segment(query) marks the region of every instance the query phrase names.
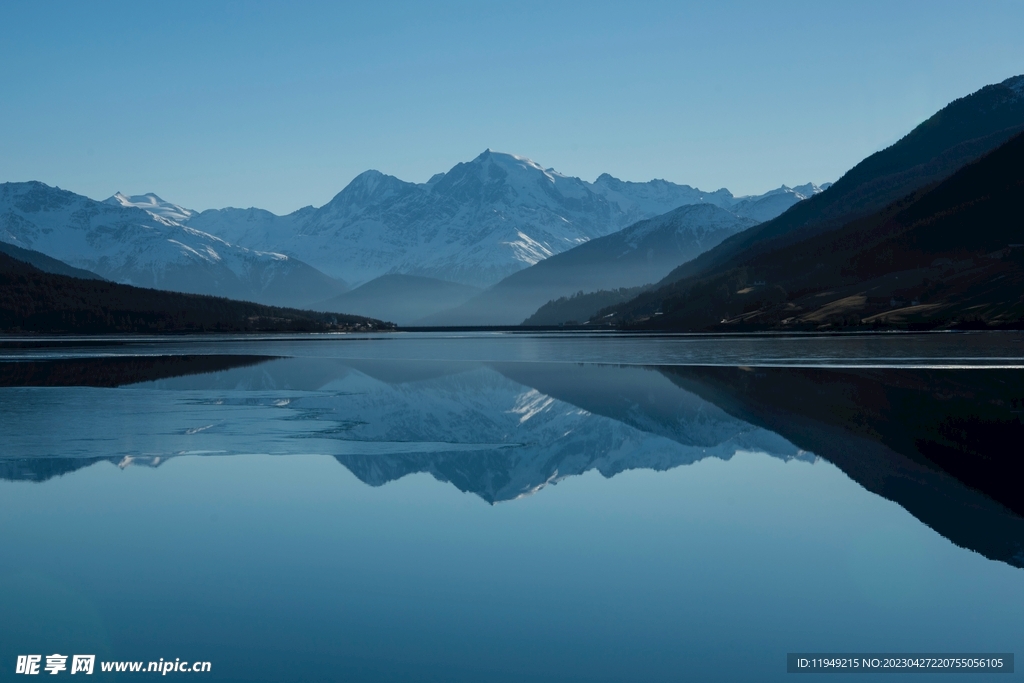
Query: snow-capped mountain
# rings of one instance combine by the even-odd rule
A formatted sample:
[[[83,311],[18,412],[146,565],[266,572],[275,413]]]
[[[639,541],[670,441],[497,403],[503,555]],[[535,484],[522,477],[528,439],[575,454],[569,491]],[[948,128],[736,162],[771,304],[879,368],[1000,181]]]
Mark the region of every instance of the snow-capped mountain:
[[[190,215],[188,211],[162,201],[154,195],[139,197],[117,195],[104,203],[37,182],[0,184],[0,241],[37,251],[79,268],[89,270],[115,282],[176,291],[215,295],[279,305],[301,305],[325,298],[324,292],[340,293],[346,286],[290,256],[238,247],[202,231],[180,224],[168,216],[175,214]]]
[[[620,181],[605,173],[593,183],[566,176],[523,157],[489,151],[417,185],[374,171],[362,172],[325,206],[304,208],[282,217],[258,208],[197,211],[164,200],[156,194],[126,195],[119,192],[101,203],[38,183],[9,184],[4,191],[0,240],[37,251],[119,282],[187,292],[214,294],[282,305],[313,305],[345,291],[344,280],[361,284],[385,274],[418,275],[480,287],[489,286],[509,275],[589,241],[684,205],[709,204],[758,221],[778,214],[810,194],[820,191],[816,186],[783,187],[758,197],[735,197],[724,188],[711,193],[661,180],[640,183]]]
[[[118,192],[104,202],[116,206],[140,208],[158,217],[182,224],[197,214],[197,212],[163,200],[155,194],[149,193],[142,195],[127,196]]]
[[[615,204],[618,208],[629,216],[627,224],[661,214],[683,205],[708,204],[728,209],[736,203],[737,199],[726,188],[708,193],[686,185],[679,185],[660,179],[643,182],[622,181],[606,173],[599,176],[590,187],[596,192]]]
[[[769,220],[783,213],[796,203],[823,191],[829,187],[832,183],[825,183],[820,186],[810,183],[790,188],[784,185],[779,188],[768,192],[762,195],[737,198],[732,205],[726,208],[739,216],[761,222]]]
[[[758,220],[795,204],[804,196],[785,187],[776,190],[770,205],[755,205],[759,197],[735,197],[725,189],[710,193],[658,179],[647,183],[624,182],[604,173],[593,183],[566,176],[523,157],[487,150],[476,158],[432,177],[427,183],[410,183],[374,170],[361,173],[323,208],[308,207],[282,217],[259,209],[225,209],[204,211],[187,219],[186,224],[242,246],[284,253],[299,258],[330,275],[358,284],[391,273],[427,276],[477,286],[488,286],[517,271],[590,240],[612,233],[634,223],[688,204],[709,203]]]
[[[189,220],[188,225],[218,236],[233,244],[266,251],[275,251],[271,244],[287,245],[296,242],[298,227],[316,211],[315,207],[309,206],[283,216],[277,215],[267,210],[256,208],[241,209],[237,208],[211,209],[196,214]]]

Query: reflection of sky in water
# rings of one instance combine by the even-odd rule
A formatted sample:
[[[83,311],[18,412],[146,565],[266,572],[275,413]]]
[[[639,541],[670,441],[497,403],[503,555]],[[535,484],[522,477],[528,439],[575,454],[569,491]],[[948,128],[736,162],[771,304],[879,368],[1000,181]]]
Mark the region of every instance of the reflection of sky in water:
[[[530,387],[527,368],[496,364],[360,363],[298,359],[117,389],[1,389],[4,457],[161,458],[187,452],[267,453],[293,456],[173,457],[154,468],[101,463],[42,483],[0,481],[0,655],[6,668],[18,653],[94,652],[102,659],[210,659],[216,680],[572,681],[783,680],[787,651],[1013,651],[1024,635],[1024,572],[955,546],[893,503],[867,492],[830,463],[802,454],[785,439],[731,417],[651,371],[638,368],[551,367],[543,374],[566,393]],[[558,486],[524,499],[492,506],[550,482]]]
[[[662,473],[640,470],[605,479],[592,473],[562,481],[557,490],[494,508],[420,475],[379,488],[369,488],[327,457],[178,458],[157,469],[94,467],[44,484],[3,484],[1,530],[8,549],[1,560],[4,658],[22,651],[88,651],[128,658],[186,657],[212,660],[223,680],[680,680],[682,671],[705,680],[781,680],[787,650],[1012,650],[1020,641],[1024,588],[1019,571],[957,548],[887,501],[867,494],[830,465],[740,454],[728,462],[712,459]]]

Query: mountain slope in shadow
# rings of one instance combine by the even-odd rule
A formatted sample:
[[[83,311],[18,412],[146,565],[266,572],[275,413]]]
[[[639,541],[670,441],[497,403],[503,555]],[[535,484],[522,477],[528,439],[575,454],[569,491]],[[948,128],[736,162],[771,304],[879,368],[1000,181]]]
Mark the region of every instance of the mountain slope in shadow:
[[[629,303],[613,308],[618,320],[653,319],[656,313],[665,313],[664,303],[673,298],[676,311],[684,298],[692,299],[691,310],[680,313],[672,327],[680,329],[705,329],[733,316],[738,305],[740,312],[762,309],[779,309],[788,300],[789,290],[743,270],[756,261],[762,264],[772,261],[785,249],[872,216],[868,224],[875,227],[902,209],[901,200],[938,183],[1002,145],[1024,130],[1024,76],[1017,76],[950,103],[894,145],[865,159],[825,191],[802,202],[777,218],[740,233],[668,274],[658,285]],[[828,273],[831,264],[812,261],[811,269]],[[671,325],[664,319],[649,324],[663,327]],[[768,289],[757,290],[756,283],[766,282]],[[802,270],[797,275],[815,274]],[[744,293],[734,301],[737,292]]]
[[[999,146],[1024,129],[1024,75],[1012,77],[954,101],[929,118],[893,145],[864,159],[823,192],[801,202],[781,215],[725,241],[717,247],[670,273],[661,284],[722,269],[750,257],[843,225],[859,217],[867,215],[912,192],[941,180],[965,165]]]
[[[747,329],[754,328],[825,329],[846,326],[912,326],[923,328],[958,326],[970,322],[999,327],[1024,326],[1024,227],[1019,218],[1024,186],[1024,137],[1022,133],[932,188],[897,201],[880,212],[839,229],[747,260],[742,267],[699,282],[688,288],[661,289],[660,314],[635,324],[663,329]]]
[[[720,243],[724,239],[756,224],[754,220],[742,217],[712,204],[694,204],[680,207],[662,215],[640,221],[612,234],[596,238],[540,261],[507,277],[454,309],[421,318],[416,324],[433,325],[484,325],[519,324],[549,301],[581,291],[585,292],[638,286],[656,282],[677,265]]]
[[[84,279],[44,271],[28,263],[0,253],[0,331],[11,332],[76,333],[145,333],[211,331],[226,332],[249,331],[323,331],[347,329],[380,329],[394,326],[358,316],[321,313],[276,307],[216,297],[142,288],[94,279]]]

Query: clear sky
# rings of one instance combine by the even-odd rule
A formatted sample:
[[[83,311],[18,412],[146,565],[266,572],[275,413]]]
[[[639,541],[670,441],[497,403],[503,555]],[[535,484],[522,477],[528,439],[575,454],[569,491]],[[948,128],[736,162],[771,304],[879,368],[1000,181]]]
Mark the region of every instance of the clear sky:
[[[153,192],[187,207],[258,206],[280,213],[326,202],[356,175],[370,167],[417,183],[489,148],[524,155],[566,174],[591,180],[604,171],[629,181],[662,178],[711,190],[726,186],[736,194],[759,193],[779,185],[834,180],[863,157],[893,142],[952,99],[1024,71],[1024,2],[865,2],[555,2],[236,2],[38,2],[6,0],[0,6],[0,181],[39,180],[100,199],[115,193]]]

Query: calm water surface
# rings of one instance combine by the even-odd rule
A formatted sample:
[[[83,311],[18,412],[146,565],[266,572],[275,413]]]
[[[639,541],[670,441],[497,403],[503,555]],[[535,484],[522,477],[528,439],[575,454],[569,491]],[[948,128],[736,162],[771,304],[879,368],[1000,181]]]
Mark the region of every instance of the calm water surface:
[[[970,334],[752,338],[398,334],[375,337],[68,341],[0,346],[0,680],[13,679],[17,654],[92,653],[100,660],[208,660],[210,681],[784,681],[786,652],[1023,652],[1024,635],[1024,519],[1012,439],[1022,435],[1024,345],[1019,335]]]

